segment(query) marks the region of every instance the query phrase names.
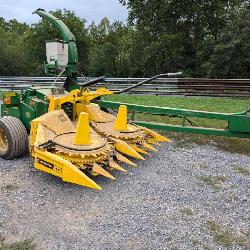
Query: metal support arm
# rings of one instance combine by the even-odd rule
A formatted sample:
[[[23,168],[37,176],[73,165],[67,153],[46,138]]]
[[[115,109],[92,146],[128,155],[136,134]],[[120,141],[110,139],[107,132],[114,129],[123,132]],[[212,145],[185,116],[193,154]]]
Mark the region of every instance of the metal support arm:
[[[227,113],[221,113],[201,111],[190,110],[173,108],[166,107],[148,106],[123,103],[114,102],[101,100],[97,103],[104,108],[114,109],[118,109],[121,104],[127,105],[129,111],[136,113],[141,113],[164,116],[183,118],[187,119],[187,117],[192,118],[201,118],[221,120],[227,122],[227,127],[224,129],[211,128],[199,127],[193,123],[189,122],[190,126],[188,126],[184,123],[178,125],[159,123],[154,122],[138,121],[132,121],[136,124],[152,129],[156,129],[168,131],[181,132],[200,134],[221,136],[234,137],[250,138],[250,116],[246,112],[229,114]]]

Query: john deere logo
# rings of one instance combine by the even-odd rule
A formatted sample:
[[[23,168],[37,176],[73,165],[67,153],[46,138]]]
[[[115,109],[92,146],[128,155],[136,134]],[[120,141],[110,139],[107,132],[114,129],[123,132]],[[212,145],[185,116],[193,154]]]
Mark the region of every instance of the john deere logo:
[[[30,118],[30,112],[26,112],[25,114],[27,118]]]

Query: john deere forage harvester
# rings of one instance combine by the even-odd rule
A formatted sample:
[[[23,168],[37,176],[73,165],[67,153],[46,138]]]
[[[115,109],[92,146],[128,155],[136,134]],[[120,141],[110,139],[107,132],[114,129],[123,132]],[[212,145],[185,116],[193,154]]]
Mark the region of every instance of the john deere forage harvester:
[[[1,107],[0,132],[0,157],[10,159],[24,155],[29,149],[30,153],[35,159],[35,168],[62,178],[65,181],[100,190],[100,186],[92,180],[89,176],[101,175],[109,178],[114,179],[109,170],[127,171],[118,164],[122,162],[132,166],[137,166],[129,157],[144,160],[143,155],[147,155],[149,150],[156,151],[153,145],[159,142],[168,142],[168,139],[149,129],[127,122],[127,108],[124,104],[120,106],[117,116],[105,112],[93,101],[101,96],[114,94],[106,88],[100,88],[92,92],[86,88],[104,79],[102,78],[95,79],[81,84],[77,83],[77,50],[74,36],[63,22],[41,9],[37,9],[36,13],[46,18],[60,30],[64,40],[60,42],[56,41],[47,43],[47,59],[46,72],[50,74],[54,73],[67,76],[64,88],[56,87],[32,87],[23,92],[15,92],[5,93]],[[28,141],[28,132],[30,136]]]

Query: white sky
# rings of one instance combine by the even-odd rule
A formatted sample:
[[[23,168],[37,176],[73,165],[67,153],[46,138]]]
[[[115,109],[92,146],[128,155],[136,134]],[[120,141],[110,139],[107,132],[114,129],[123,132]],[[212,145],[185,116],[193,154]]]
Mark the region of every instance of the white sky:
[[[102,18],[106,16],[112,21],[118,20],[122,21],[126,21],[127,17],[127,11],[126,7],[121,5],[118,0],[39,0],[0,0],[0,16],[8,20],[14,18],[21,22],[25,22],[29,24],[34,23],[39,21],[41,19],[36,15],[32,15],[32,12],[38,8],[42,8],[47,11],[59,9],[66,9],[74,11],[76,15],[87,20],[88,25],[93,21],[98,23]]]

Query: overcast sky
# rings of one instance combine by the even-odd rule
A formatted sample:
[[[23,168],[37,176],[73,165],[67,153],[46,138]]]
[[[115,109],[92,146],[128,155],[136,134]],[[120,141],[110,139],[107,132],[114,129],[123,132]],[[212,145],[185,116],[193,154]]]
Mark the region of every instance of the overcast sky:
[[[119,2],[119,0],[39,0],[0,0],[0,16],[8,20],[16,18],[18,21],[25,22],[29,24],[34,23],[39,21],[41,19],[36,15],[32,15],[32,12],[38,8],[42,8],[46,10],[46,11],[60,9],[64,9],[73,10],[76,14],[78,16],[87,20],[88,25],[93,21],[99,22],[103,17],[107,16],[111,21],[117,20],[126,21],[127,16],[127,12],[126,7],[122,6]]]

